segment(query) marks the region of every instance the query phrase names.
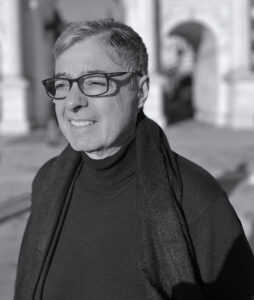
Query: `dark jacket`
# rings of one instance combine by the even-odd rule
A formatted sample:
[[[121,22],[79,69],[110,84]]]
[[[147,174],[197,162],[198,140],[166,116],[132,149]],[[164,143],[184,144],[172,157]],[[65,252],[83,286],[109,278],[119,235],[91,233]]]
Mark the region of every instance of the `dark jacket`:
[[[139,202],[140,224],[143,235],[143,252],[140,259],[140,267],[143,273],[146,284],[148,295],[147,299],[254,299],[254,259],[240,222],[227,198],[225,193],[213,177],[200,167],[170,150],[163,132],[152,122],[144,118],[137,133],[137,198]],[[56,241],[69,204],[70,194],[77,174],[81,164],[81,155],[68,146],[60,156],[49,161],[39,171],[33,183],[31,213],[22,243],[16,281],[15,300],[21,300],[40,299],[44,280],[56,245]]]

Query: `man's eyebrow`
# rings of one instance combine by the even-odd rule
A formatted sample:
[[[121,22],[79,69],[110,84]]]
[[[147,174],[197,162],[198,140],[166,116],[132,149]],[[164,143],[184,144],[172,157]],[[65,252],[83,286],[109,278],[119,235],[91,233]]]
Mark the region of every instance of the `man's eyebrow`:
[[[61,73],[56,73],[54,76],[54,78],[58,78],[63,77],[67,78],[70,77],[67,73],[63,72],[59,72]]]
[[[99,69],[95,69],[97,70],[89,70],[85,73],[87,74],[100,73],[109,73],[107,71]]]
[[[107,71],[99,69],[95,69],[97,70],[89,70],[85,72],[81,72],[79,76],[79,77],[85,75],[89,74],[104,73],[108,73]],[[67,78],[71,78],[71,76],[65,72],[58,72],[60,73],[56,73],[54,76],[54,78],[60,78],[62,77]]]

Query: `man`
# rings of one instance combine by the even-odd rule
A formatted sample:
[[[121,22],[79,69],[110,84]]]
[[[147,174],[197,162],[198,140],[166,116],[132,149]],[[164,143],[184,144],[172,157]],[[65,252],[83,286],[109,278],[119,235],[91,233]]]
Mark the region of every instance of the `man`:
[[[53,100],[59,125],[69,144],[59,156],[46,163],[39,171],[33,183],[31,213],[22,243],[17,274],[15,300],[48,299],[122,299],[251,299],[254,294],[254,260],[240,223],[224,192],[213,178],[201,168],[170,150],[163,131],[143,114],[143,107],[148,95],[149,85],[146,48],[141,39],[130,27],[111,20],[75,23],[68,26],[58,39],[55,46],[55,77],[42,81],[48,94]]]

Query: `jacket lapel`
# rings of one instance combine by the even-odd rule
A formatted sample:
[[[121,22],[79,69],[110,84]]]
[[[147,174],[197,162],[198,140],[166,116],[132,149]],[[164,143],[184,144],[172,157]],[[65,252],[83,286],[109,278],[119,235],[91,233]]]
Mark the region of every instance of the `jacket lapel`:
[[[81,159],[80,153],[72,150],[69,145],[53,162],[46,177],[44,176],[34,181],[34,193],[32,196],[32,211],[27,228],[28,232],[25,232],[23,244],[27,248],[23,250],[24,256],[21,268],[22,274],[17,273],[16,290],[24,293],[21,295],[17,294],[15,299],[25,300],[32,299],[40,299],[41,287],[43,280],[45,267],[47,267],[45,263],[52,253],[52,241],[54,241],[55,234],[61,225],[60,221],[67,207],[69,198],[67,192],[71,190],[70,188],[74,182],[75,175],[79,167]],[[22,278],[22,282],[19,282],[19,278]]]
[[[79,153],[67,148],[65,152],[60,156],[52,167],[52,171],[47,182],[53,183],[51,188],[47,185],[44,195],[48,199],[48,203],[46,207],[47,211],[44,222],[42,224],[40,236],[41,237],[37,247],[37,253],[39,254],[40,266],[39,280],[37,284],[35,299],[41,299],[41,293],[42,295],[44,281],[54,252],[69,205],[74,184],[80,169],[80,165],[81,157]]]

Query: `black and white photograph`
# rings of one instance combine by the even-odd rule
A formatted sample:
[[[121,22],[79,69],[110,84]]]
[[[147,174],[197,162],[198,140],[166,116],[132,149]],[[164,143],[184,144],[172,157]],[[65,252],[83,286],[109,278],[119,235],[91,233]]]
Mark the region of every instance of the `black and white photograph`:
[[[254,300],[254,0],[0,0],[0,300]]]

